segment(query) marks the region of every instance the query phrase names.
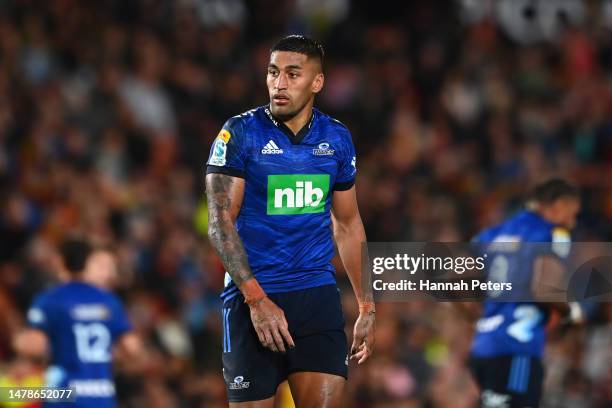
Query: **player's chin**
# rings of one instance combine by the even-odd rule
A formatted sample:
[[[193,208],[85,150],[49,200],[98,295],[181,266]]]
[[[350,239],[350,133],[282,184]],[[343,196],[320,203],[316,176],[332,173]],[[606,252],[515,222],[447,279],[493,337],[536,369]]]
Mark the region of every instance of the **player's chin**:
[[[271,110],[273,115],[279,117],[291,117],[295,115],[294,109],[292,105],[288,103],[289,104],[283,105],[279,105],[272,101],[271,106]]]

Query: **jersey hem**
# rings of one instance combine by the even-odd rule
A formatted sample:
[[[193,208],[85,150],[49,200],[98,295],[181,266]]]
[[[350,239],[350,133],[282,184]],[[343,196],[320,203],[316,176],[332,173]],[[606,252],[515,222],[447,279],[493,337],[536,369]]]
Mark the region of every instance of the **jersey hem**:
[[[299,286],[289,289],[274,289],[266,290],[265,285],[261,285],[263,289],[266,294],[270,294],[289,293],[307,289],[330,285],[337,285],[337,283],[334,279],[333,281],[321,282],[316,284],[303,286]],[[224,303],[238,296],[242,296],[240,290],[235,287],[236,291],[225,295],[221,294],[220,296]]]

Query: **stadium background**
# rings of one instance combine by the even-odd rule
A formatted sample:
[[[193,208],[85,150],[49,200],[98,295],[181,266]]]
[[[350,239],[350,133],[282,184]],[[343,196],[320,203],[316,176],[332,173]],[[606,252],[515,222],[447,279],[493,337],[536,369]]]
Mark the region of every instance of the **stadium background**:
[[[584,206],[575,240],[611,240],[612,229],[612,1],[540,1],[382,2],[336,0],[256,1],[230,0],[0,1],[0,374],[5,380],[16,363],[10,340],[24,323],[24,313],[33,295],[55,280],[49,261],[55,243],[72,230],[84,232],[98,244],[112,245],[119,257],[122,275],[116,284],[139,334],[144,338],[148,361],[143,367],[118,366],[117,384],[123,406],[174,407],[224,407],[225,388],[220,373],[220,294],[223,270],[205,236],[207,223],[202,174],[211,141],[227,118],[268,101],[264,80],[269,47],[281,34],[308,33],[326,45],[325,88],[315,104],[341,120],[351,129],[358,154],[358,198],[369,241],[463,241],[482,227],[516,210],[527,187],[552,175],[565,176],[583,188]],[[464,365],[472,327],[449,307],[432,302],[379,304],[376,354],[364,367],[351,368],[346,407],[471,407],[477,394]],[[602,303],[586,328],[552,332],[545,359],[548,368],[545,390],[546,407],[603,407],[612,404],[612,306]],[[338,271],[348,323],[355,320],[357,309],[343,270]]]

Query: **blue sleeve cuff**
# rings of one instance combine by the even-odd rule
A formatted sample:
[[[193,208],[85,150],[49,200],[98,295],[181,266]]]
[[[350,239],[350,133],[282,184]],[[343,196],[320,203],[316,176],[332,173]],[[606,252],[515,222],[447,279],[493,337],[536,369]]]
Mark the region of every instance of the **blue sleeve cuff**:
[[[235,177],[237,177],[245,179],[246,177],[244,172],[240,170],[234,168],[220,167],[222,166],[207,165],[206,172],[206,174],[216,173],[219,174],[223,174]]]
[[[351,189],[355,183],[355,180],[349,180],[351,181],[341,182],[336,182],[334,185],[333,190],[336,191],[345,191]]]

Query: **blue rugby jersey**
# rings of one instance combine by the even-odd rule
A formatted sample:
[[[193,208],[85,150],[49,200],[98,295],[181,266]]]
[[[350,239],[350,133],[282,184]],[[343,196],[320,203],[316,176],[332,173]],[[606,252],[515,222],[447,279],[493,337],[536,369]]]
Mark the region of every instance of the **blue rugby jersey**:
[[[228,120],[213,143],[207,165],[207,173],[221,173],[245,179],[245,190],[243,202],[236,224],[237,231],[243,242],[252,272],[267,293],[287,292],[335,283],[335,270],[331,262],[334,252],[330,212],[333,190],[349,190],[354,184],[356,172],[355,151],[350,133],[343,124],[316,109],[307,125],[296,134],[271,114],[268,106],[263,106],[234,117]],[[238,294],[238,290],[227,273],[222,297],[225,301]]]
[[[119,299],[111,293],[88,284],[80,282],[71,282],[51,289],[37,296],[30,308],[27,316],[29,325],[45,332],[49,340],[51,349],[52,365],[47,371],[47,387],[74,387],[76,394],[76,402],[64,403],[49,403],[48,406],[56,408],[69,407],[97,407],[106,408],[115,407],[115,392],[112,371],[112,346],[119,337],[132,329]]]
[[[531,247],[522,246],[520,250],[488,251],[488,279],[513,282],[513,290],[529,290],[533,272],[533,264],[537,256],[548,253],[561,259],[568,254],[562,253],[569,248],[570,236],[567,230],[556,226],[543,219],[540,215],[530,211],[523,211],[499,225],[483,231],[473,241],[480,243],[505,242],[528,243],[561,243],[555,251],[555,245],[535,245]],[[548,315],[537,303],[523,302],[507,302],[488,300],[484,302],[483,314],[476,327],[476,332],[471,351],[472,355],[478,357],[492,357],[506,355],[526,355],[541,358],[545,343],[545,327]],[[502,299],[505,294],[501,293],[498,300]],[[502,276],[492,276],[498,274]]]

